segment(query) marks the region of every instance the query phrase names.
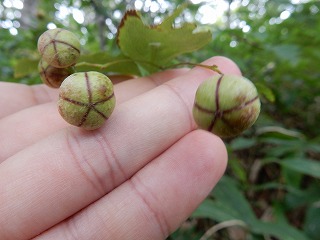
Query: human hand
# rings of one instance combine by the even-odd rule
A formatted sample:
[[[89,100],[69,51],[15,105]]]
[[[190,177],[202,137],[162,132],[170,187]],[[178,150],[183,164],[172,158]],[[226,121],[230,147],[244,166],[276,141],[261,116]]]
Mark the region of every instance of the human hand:
[[[68,125],[60,116],[57,110],[56,103],[58,92],[43,85],[30,87],[20,84],[0,83],[0,240],[41,239],[81,239],[164,239],[184,221],[206,197],[221,177],[226,167],[227,155],[222,140],[210,133],[196,129],[191,113],[195,92],[200,83],[215,73],[207,69],[197,67],[191,70],[183,69],[169,70],[146,77],[115,83],[116,108],[111,117],[99,130],[87,131]],[[222,72],[241,75],[238,67],[228,59],[221,57],[213,57],[203,64],[216,64]]]

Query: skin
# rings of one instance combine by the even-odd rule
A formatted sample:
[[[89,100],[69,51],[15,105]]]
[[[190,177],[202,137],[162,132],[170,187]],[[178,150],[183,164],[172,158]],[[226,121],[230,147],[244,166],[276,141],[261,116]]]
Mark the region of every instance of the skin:
[[[200,83],[215,73],[207,69],[197,67],[191,70],[185,69],[168,70],[147,77],[121,82],[114,78],[117,105],[112,115],[103,127],[95,131],[86,131],[69,125],[62,120],[56,108],[57,91],[41,85],[29,87],[24,85],[5,83],[0,83],[0,205],[0,240],[47,239],[164,239],[181,225],[206,197],[224,173],[227,162],[227,154],[223,142],[211,133],[196,129],[192,116],[192,107],[196,90]],[[231,61],[223,57],[212,57],[203,64],[217,64],[223,73],[241,74],[237,66]]]

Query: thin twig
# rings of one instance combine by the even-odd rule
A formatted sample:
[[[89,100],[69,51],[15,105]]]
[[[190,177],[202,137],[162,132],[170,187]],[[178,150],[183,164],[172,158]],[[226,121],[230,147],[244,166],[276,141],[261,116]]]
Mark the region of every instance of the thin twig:
[[[80,62],[75,65],[75,67],[84,67],[82,66],[90,67],[94,67],[102,69],[105,69],[113,65],[124,62],[134,62],[139,63],[146,64],[158,69],[163,70],[163,68],[150,62],[143,61],[139,60],[125,59],[120,59],[118,60],[114,60],[110,62],[103,64],[92,63],[86,62]]]
[[[205,232],[205,234],[199,239],[201,240],[205,240],[209,239],[209,237],[213,236],[216,232],[222,229],[234,226],[240,226],[244,228],[248,228],[247,227],[246,223],[240,220],[229,220],[220,223],[213,226]]]
[[[123,62],[130,62],[133,60],[127,59],[119,59],[121,60],[116,60],[109,62],[105,64],[100,64],[85,62],[80,62],[75,65],[76,68],[79,67],[85,66],[90,67],[96,67],[102,69],[108,68],[109,66]]]
[[[187,65],[192,66],[196,66],[204,68],[211,70],[220,74],[223,74],[219,69],[217,65],[206,65],[197,63],[185,62],[181,62],[181,63],[170,65],[169,64],[168,68],[173,68],[179,66]]]

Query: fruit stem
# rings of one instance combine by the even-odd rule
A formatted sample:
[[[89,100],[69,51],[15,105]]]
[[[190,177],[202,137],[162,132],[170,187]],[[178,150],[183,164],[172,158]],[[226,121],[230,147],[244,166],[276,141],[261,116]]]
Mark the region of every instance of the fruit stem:
[[[187,65],[192,66],[196,66],[208,69],[213,71],[217,73],[222,75],[223,74],[219,69],[217,65],[207,65],[196,63],[186,62],[182,62],[180,63],[179,63],[168,66],[168,68],[171,68],[179,66]]]
[[[127,59],[120,59],[122,60],[117,60],[103,64],[92,63],[88,62],[80,62],[75,65],[76,68],[79,67],[85,66],[90,67],[94,67],[102,69],[105,69],[115,64],[123,62],[129,62],[133,60]]]
[[[191,66],[196,66],[208,69],[213,71],[219,74],[223,75],[223,74],[219,69],[217,65],[207,65],[196,63],[187,62],[183,62],[175,64],[170,65],[166,67],[162,67],[151,63],[150,62],[140,61],[135,61],[137,62],[151,65],[152,66],[161,70],[169,69],[172,68],[180,66],[186,66],[184,65]],[[80,62],[75,65],[75,68],[80,67],[86,66],[87,67],[94,67],[102,69],[105,69],[115,64],[121,63],[124,62],[135,62],[131,59],[122,59],[113,61],[103,64],[99,64],[87,62]]]
[[[104,64],[100,64],[87,62],[80,62],[75,65],[75,67],[84,67],[82,66],[89,67],[93,67],[103,69],[105,69],[111,66],[119,63],[128,62],[135,62],[140,63],[147,64],[155,68],[157,68],[163,70],[163,68],[157,65],[150,62],[137,60],[127,59],[118,59],[120,60],[115,60]]]

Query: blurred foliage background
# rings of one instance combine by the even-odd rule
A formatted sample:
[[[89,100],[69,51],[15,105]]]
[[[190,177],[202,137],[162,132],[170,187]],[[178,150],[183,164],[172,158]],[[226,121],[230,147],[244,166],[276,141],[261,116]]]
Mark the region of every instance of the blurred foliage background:
[[[196,22],[200,28],[212,30],[212,42],[199,51],[180,56],[178,61],[200,62],[214,55],[224,55],[234,60],[240,67],[244,75],[257,85],[262,99],[262,112],[257,123],[240,137],[226,141],[229,154],[229,165],[226,173],[218,185],[187,221],[167,239],[282,239],[287,240],[320,239],[320,129],[319,125],[320,121],[320,2],[309,0],[214,0],[209,1],[193,0],[176,20],[176,26],[185,22]],[[38,36],[49,28],[61,27],[71,30],[81,37],[84,53],[107,51],[111,54],[120,53],[115,41],[118,26],[126,9],[136,9],[141,11],[146,23],[156,24],[179,5],[186,2],[181,0],[170,1],[162,0],[101,0],[60,0],[50,1],[28,0],[1,0],[0,5],[0,81],[34,84],[40,83],[39,75],[33,74],[17,78],[14,75],[14,66],[18,60],[23,58],[38,59],[36,47]]]

